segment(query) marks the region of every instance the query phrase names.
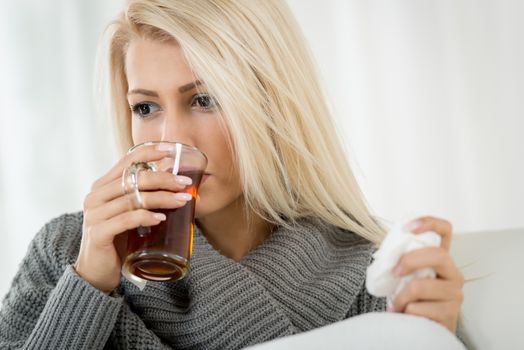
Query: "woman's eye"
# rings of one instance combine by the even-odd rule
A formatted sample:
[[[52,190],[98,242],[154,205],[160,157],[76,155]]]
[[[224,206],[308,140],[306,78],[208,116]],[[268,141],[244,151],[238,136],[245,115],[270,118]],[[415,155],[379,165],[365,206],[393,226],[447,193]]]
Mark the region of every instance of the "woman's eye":
[[[195,106],[204,111],[210,111],[215,109],[219,106],[217,102],[214,98],[207,94],[199,94],[194,96],[193,97],[191,103],[191,107]]]
[[[138,103],[132,106],[131,107],[132,113],[140,118],[146,118],[150,116],[152,114],[160,110],[159,106],[157,104],[150,102],[141,102],[143,103]]]

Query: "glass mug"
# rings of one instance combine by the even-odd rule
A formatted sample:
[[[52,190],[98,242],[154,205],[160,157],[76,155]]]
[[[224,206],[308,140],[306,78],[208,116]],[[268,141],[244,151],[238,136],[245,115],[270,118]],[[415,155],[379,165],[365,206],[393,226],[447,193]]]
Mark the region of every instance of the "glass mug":
[[[123,265],[124,273],[151,281],[171,281],[182,279],[187,273],[192,252],[195,206],[198,189],[207,164],[207,156],[196,148],[191,146],[176,142],[160,141],[150,141],[132,147],[128,152],[128,154],[142,147],[164,143],[173,146],[173,151],[165,157],[155,161],[134,163],[124,170],[122,177],[122,185],[125,192],[134,202],[136,207],[141,208],[143,207],[137,183],[138,173],[142,171],[164,171],[179,175],[183,175],[192,179],[192,184],[184,188],[181,192],[187,192],[193,198],[180,208],[170,209],[148,209],[166,214],[166,219],[157,225],[149,227],[140,226],[127,232],[128,236],[126,253]]]

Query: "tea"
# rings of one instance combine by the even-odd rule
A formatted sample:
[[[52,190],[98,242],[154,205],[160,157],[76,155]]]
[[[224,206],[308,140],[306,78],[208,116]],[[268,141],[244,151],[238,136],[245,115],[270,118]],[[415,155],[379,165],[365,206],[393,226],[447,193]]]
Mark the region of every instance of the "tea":
[[[141,227],[128,231],[127,257],[124,268],[134,275],[147,280],[156,281],[163,281],[176,280],[184,277],[188,269],[188,265],[192,252],[192,246],[194,227],[194,214],[197,191],[204,171],[185,171],[178,174],[192,178],[193,183],[182,191],[191,194],[193,198],[180,208],[172,209],[157,209],[151,211],[165,213],[166,220],[157,225],[149,227]]]

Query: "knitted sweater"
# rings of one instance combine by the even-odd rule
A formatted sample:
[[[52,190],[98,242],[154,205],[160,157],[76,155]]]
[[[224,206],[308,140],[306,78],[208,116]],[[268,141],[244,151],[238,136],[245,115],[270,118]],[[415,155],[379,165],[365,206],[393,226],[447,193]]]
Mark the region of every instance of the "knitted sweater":
[[[303,219],[292,229],[278,228],[263,242],[238,262],[223,256],[210,245],[200,230],[195,226],[193,254],[188,275],[182,280],[174,282],[149,282],[143,292],[124,278],[116,290],[109,296],[99,291],[77,275],[72,267],[78,254],[82,233],[83,213],[61,215],[46,224],[34,238],[5,298],[0,313],[0,349],[7,349],[235,349],[323,326],[358,314],[385,310],[385,299],[372,297],[365,290],[365,273],[375,249],[371,243],[353,233],[329,226],[312,219]]]

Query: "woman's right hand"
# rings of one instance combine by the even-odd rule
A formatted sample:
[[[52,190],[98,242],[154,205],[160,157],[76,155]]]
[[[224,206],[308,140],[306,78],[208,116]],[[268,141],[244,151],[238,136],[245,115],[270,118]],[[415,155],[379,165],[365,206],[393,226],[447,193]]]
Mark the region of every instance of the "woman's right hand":
[[[151,211],[146,209],[181,208],[189,199],[186,193],[173,193],[183,190],[186,186],[191,184],[191,179],[184,176],[177,176],[167,172],[161,172],[143,171],[139,173],[138,185],[143,202],[143,209],[133,208],[129,199],[123,192],[121,183],[122,171],[134,162],[147,162],[161,159],[169,154],[169,151],[160,150],[152,146],[146,146],[138,149],[120,159],[116,165],[105,175],[96,181],[91,187],[91,191],[85,198],[83,208],[84,215],[82,239],[79,254],[74,265],[76,272],[84,279],[96,288],[108,294],[119,285],[122,263],[120,254],[125,247],[115,245],[115,238],[128,230],[141,226],[154,226],[166,219],[164,214]]]

